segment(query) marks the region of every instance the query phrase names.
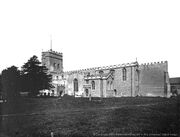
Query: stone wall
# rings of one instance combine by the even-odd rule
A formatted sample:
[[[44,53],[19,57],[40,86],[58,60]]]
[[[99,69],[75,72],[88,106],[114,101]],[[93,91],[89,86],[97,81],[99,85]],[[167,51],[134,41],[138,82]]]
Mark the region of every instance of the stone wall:
[[[114,66],[114,79],[112,80],[113,82],[113,87],[111,90],[107,90],[107,80],[103,79],[103,87],[102,91],[103,93],[103,97],[114,97],[115,95],[114,89],[116,89],[116,95],[117,97],[126,96],[135,96],[136,90],[137,85],[136,70],[137,65],[127,65],[129,66],[123,65],[125,66]],[[83,84],[85,84],[84,77],[86,75],[89,73],[91,74],[95,74],[99,73],[99,70],[103,70],[104,73],[108,73],[112,67],[101,67],[101,69],[97,68],[88,69],[73,71],[66,72],[64,73],[67,80],[66,89],[66,93],[71,95],[75,94],[73,92],[73,81],[75,78],[78,79],[79,89],[79,94],[83,94],[84,93]],[[101,97],[101,91],[100,84],[100,80],[95,80],[95,87],[96,87],[95,91],[91,91],[91,95],[94,97]],[[127,76],[127,78],[124,82],[123,79],[122,69],[125,68],[126,68]],[[91,81],[88,82],[91,83]]]
[[[112,68],[114,69],[113,88],[109,90],[108,88],[107,90],[107,83],[108,79],[103,79],[103,97],[112,97],[117,96],[115,97],[130,96],[135,96],[139,95],[146,96],[165,96],[169,94],[169,82],[168,69],[167,71],[168,66],[167,62],[158,62],[156,63],[151,63],[143,64],[139,65],[137,64],[126,66],[119,66]],[[64,74],[67,82],[66,83],[66,93],[70,95],[74,95],[74,89],[73,80],[76,78],[78,81],[79,90],[77,94],[84,96],[84,91],[83,84],[87,84],[84,80],[84,75],[85,77],[88,73],[92,74],[96,74],[100,72],[98,71],[103,69],[104,73],[108,73],[110,70],[110,68],[105,67],[103,68],[98,68],[88,69],[73,71],[65,72]],[[100,97],[101,95],[101,84],[100,80],[94,80],[95,82],[95,90],[91,90],[91,95],[94,97]],[[123,68],[126,68],[127,79],[123,82]],[[89,80],[89,85],[91,82],[91,80]],[[114,90],[116,90],[116,96],[115,94]]]
[[[75,92],[75,94],[80,95],[82,95],[84,91],[83,88],[83,84],[85,83],[84,80],[84,74],[82,73],[74,73],[72,74],[65,74],[64,76],[66,80],[66,82],[65,93],[70,95],[74,95],[74,79],[77,79],[78,81],[78,92]]]
[[[118,97],[125,96],[134,96],[135,88],[135,66],[131,66],[133,67],[126,67],[127,74],[127,78],[124,82],[123,79],[123,73],[122,69],[124,68],[121,68],[115,69],[114,78],[114,89],[116,89],[117,93],[116,97],[117,95]]]
[[[166,91],[168,95],[169,93],[167,87],[169,83],[168,78],[169,80],[168,73],[168,66],[167,61],[163,62],[158,62],[145,64],[141,64],[139,67],[140,72],[139,89],[139,95],[146,96],[162,96],[162,97],[166,96]]]
[[[95,90],[92,90],[91,93],[92,97],[100,97],[100,80],[95,80]]]

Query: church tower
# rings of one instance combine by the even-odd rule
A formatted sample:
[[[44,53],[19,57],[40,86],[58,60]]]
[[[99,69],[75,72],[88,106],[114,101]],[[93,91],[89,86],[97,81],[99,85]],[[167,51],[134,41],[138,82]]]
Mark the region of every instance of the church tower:
[[[50,51],[42,52],[42,65],[46,66],[51,74],[58,74],[63,73],[63,54],[52,50],[53,49],[48,50]]]
[[[51,37],[50,46],[51,46],[50,50],[46,51],[47,52],[42,52],[42,65],[47,67],[49,74],[53,75],[52,76],[52,83],[54,87],[55,88],[52,88],[49,92],[48,90],[48,95],[54,96],[58,96],[63,92],[65,85],[62,85],[61,78],[61,77],[63,73],[63,54],[59,52],[53,51],[52,48],[52,39]]]
[[[46,66],[51,74],[53,75],[54,74],[58,74],[63,73],[63,57],[62,53],[57,52],[52,50],[52,37],[51,35],[50,44],[50,50],[45,52],[42,52],[42,65]]]
[[[61,76],[63,73],[63,54],[52,50],[53,49],[48,50],[50,51],[42,52],[42,65],[47,67],[48,68],[48,72],[52,75],[52,83],[54,87],[55,88],[53,88],[45,94],[47,95],[47,94],[51,96],[59,96],[63,91],[65,86],[61,84],[63,83],[61,82],[60,78],[61,80]]]

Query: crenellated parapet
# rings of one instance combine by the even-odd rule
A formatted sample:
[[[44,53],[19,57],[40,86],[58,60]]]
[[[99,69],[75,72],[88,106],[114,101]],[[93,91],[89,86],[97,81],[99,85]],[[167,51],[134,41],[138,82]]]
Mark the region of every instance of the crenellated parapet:
[[[63,53],[51,50],[47,51],[55,54],[59,54],[62,55]]]
[[[150,68],[159,67],[163,66],[163,67],[167,65],[169,63],[166,61],[162,61],[158,62],[153,62],[147,63],[143,63],[139,65],[138,62],[126,63],[114,65],[105,66],[97,67],[82,69],[70,71],[66,71],[63,73],[68,74],[81,74],[92,71],[106,70],[113,69],[121,68],[125,67],[138,66],[141,68]]]
[[[140,64],[140,66],[148,66],[160,64],[165,64],[169,62],[166,61],[159,61],[161,62],[156,62],[144,63]]]
[[[66,71],[63,73],[68,74],[73,74],[77,73],[81,74],[86,72],[93,71],[106,70],[120,68],[125,67],[138,66],[138,62],[133,62],[131,63],[126,63],[114,65],[105,66],[97,67],[90,68],[77,70],[70,71]]]
[[[165,61],[159,61],[161,62],[156,62],[144,63],[140,64],[140,66],[147,66],[156,65],[167,64],[169,62]]]
[[[156,62],[144,63],[140,64],[139,67],[141,69],[149,69],[160,68],[167,72],[168,70],[168,61],[158,61],[160,62]]]
[[[56,73],[61,73],[63,70],[63,55],[62,53],[51,50],[47,50],[49,51],[42,52],[42,65],[46,66],[48,68],[49,72]]]

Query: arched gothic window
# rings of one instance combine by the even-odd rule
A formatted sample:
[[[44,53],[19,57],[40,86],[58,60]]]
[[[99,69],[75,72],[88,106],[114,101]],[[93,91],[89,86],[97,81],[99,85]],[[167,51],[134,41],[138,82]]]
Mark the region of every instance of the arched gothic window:
[[[53,64],[54,70],[56,69],[56,63]]]
[[[113,82],[111,80],[110,85],[110,90],[113,90]]]
[[[59,63],[58,65],[57,63],[57,69],[61,68],[60,67]]]
[[[109,80],[107,83],[107,89],[108,91],[110,87],[109,84]]]
[[[126,68],[124,68],[122,69],[123,75],[123,81],[126,81],[127,79],[127,72]]]
[[[93,81],[91,82],[92,86],[92,90],[95,90],[95,81]]]
[[[78,80],[75,78],[73,82],[74,84],[74,91],[78,91]]]
[[[113,81],[108,81],[107,84],[107,90],[113,90]]]

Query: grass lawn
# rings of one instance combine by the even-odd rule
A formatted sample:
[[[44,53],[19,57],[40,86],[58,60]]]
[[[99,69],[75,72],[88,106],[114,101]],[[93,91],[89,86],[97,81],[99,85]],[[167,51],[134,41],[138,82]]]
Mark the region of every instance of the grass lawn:
[[[67,96],[61,99],[55,98],[25,98],[12,102],[4,104],[0,103],[0,136],[8,137],[50,137],[50,133],[53,132],[55,137],[64,136],[133,136],[178,136],[180,127],[180,103],[178,98],[162,98],[158,97],[154,98],[146,97],[137,97],[133,98],[129,97],[119,98],[109,98],[101,100],[101,101],[97,98],[93,98],[91,102],[86,98],[75,98]]]

